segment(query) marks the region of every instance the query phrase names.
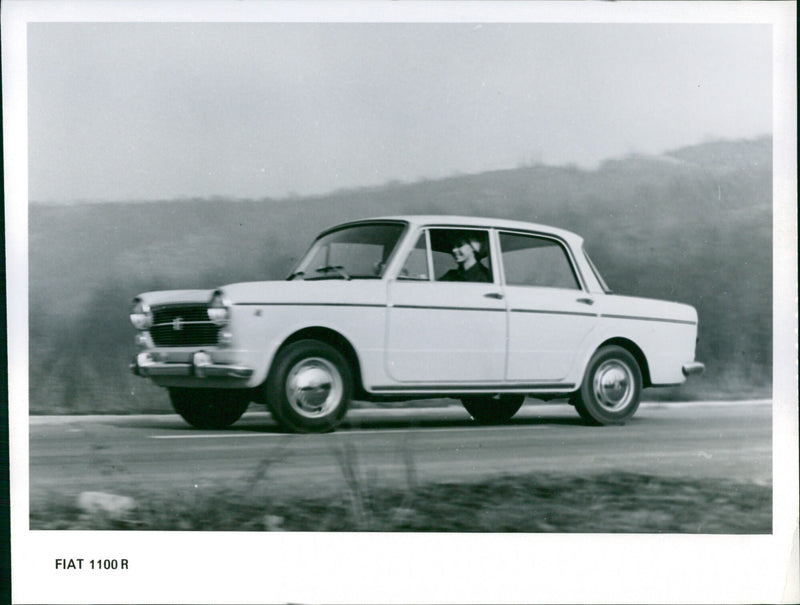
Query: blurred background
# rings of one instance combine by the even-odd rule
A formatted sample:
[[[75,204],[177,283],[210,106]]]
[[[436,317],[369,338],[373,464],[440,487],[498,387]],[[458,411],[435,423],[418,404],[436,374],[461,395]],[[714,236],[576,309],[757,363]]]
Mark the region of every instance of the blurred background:
[[[29,208],[30,408],[32,413],[135,412],[170,411],[165,392],[128,373],[127,365],[135,350],[128,313],[130,299],[140,292],[155,289],[210,288],[237,281],[283,279],[320,229],[344,220],[389,214],[422,213],[501,217],[543,223],[572,230],[585,237],[587,249],[611,288],[617,293],[679,301],[696,306],[700,319],[697,359],[707,364],[706,373],[677,388],[646,390],[645,399],[771,397],[772,355],[772,198],[771,137],[747,140],[710,142],[654,156],[635,155],[607,161],[595,170],[538,165],[416,182],[345,190],[322,196],[272,200],[196,199],[130,203],[31,204]]]

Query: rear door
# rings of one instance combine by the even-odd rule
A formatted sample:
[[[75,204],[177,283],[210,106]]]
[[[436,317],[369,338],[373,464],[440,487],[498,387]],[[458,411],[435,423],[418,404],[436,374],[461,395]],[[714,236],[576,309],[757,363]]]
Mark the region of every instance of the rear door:
[[[583,341],[595,326],[598,320],[594,305],[594,297],[583,290],[576,269],[564,243],[556,239],[542,235],[500,231],[499,238],[509,316],[508,359],[506,378],[511,381],[559,383],[568,374]]]

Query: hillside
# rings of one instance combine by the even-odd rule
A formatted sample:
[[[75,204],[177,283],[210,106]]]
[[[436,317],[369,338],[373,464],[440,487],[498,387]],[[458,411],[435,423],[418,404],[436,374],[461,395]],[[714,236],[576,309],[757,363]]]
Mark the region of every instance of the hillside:
[[[520,219],[555,225],[580,233],[605,279],[616,292],[688,302],[697,307],[701,320],[698,358],[708,363],[707,375],[675,396],[723,391],[728,394],[769,393],[772,361],[772,172],[771,139],[714,142],[678,150],[659,156],[631,156],[606,162],[595,171],[540,165],[420,182],[336,192],[325,196],[279,200],[182,200],[158,202],[59,205],[29,205],[29,266],[31,411],[36,412],[168,409],[162,392],[127,374],[127,362],[134,349],[127,314],[129,300],[139,291],[163,288],[211,287],[236,281],[282,278],[321,228],[352,218],[404,213],[459,214]]]

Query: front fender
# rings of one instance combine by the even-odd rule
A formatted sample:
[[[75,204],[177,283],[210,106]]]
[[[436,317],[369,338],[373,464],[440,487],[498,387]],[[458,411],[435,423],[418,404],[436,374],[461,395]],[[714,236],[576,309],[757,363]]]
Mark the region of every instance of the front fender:
[[[297,334],[304,331],[325,331],[336,334],[352,348],[364,383],[369,384],[381,380],[385,315],[386,308],[378,305],[367,307],[354,314],[352,307],[321,306],[304,306],[300,312],[293,306],[275,306],[235,308],[236,346],[253,358],[254,373],[248,382],[249,386],[258,386],[265,381],[275,357],[282,346]]]

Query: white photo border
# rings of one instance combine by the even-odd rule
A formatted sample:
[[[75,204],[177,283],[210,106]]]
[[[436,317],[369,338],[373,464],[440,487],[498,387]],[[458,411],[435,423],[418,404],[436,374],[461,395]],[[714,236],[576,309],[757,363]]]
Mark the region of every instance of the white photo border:
[[[333,603],[580,602],[795,602],[798,598],[798,556],[797,279],[796,3],[792,2],[657,2],[653,3],[515,2],[143,2],[107,1],[30,2],[10,0],[2,5],[2,46],[9,367],[9,400],[13,594],[14,603],[182,603],[329,602]],[[774,28],[774,335],[773,428],[774,533],[766,536],[633,535],[354,534],[29,531],[28,522],[27,114],[26,25],[38,21],[276,21],[519,22],[668,23],[767,23]],[[136,562],[127,574],[89,576],[55,572],[53,559],[76,551],[91,557],[124,557]],[[329,561],[311,575],[302,563],[312,552],[317,560]]]

